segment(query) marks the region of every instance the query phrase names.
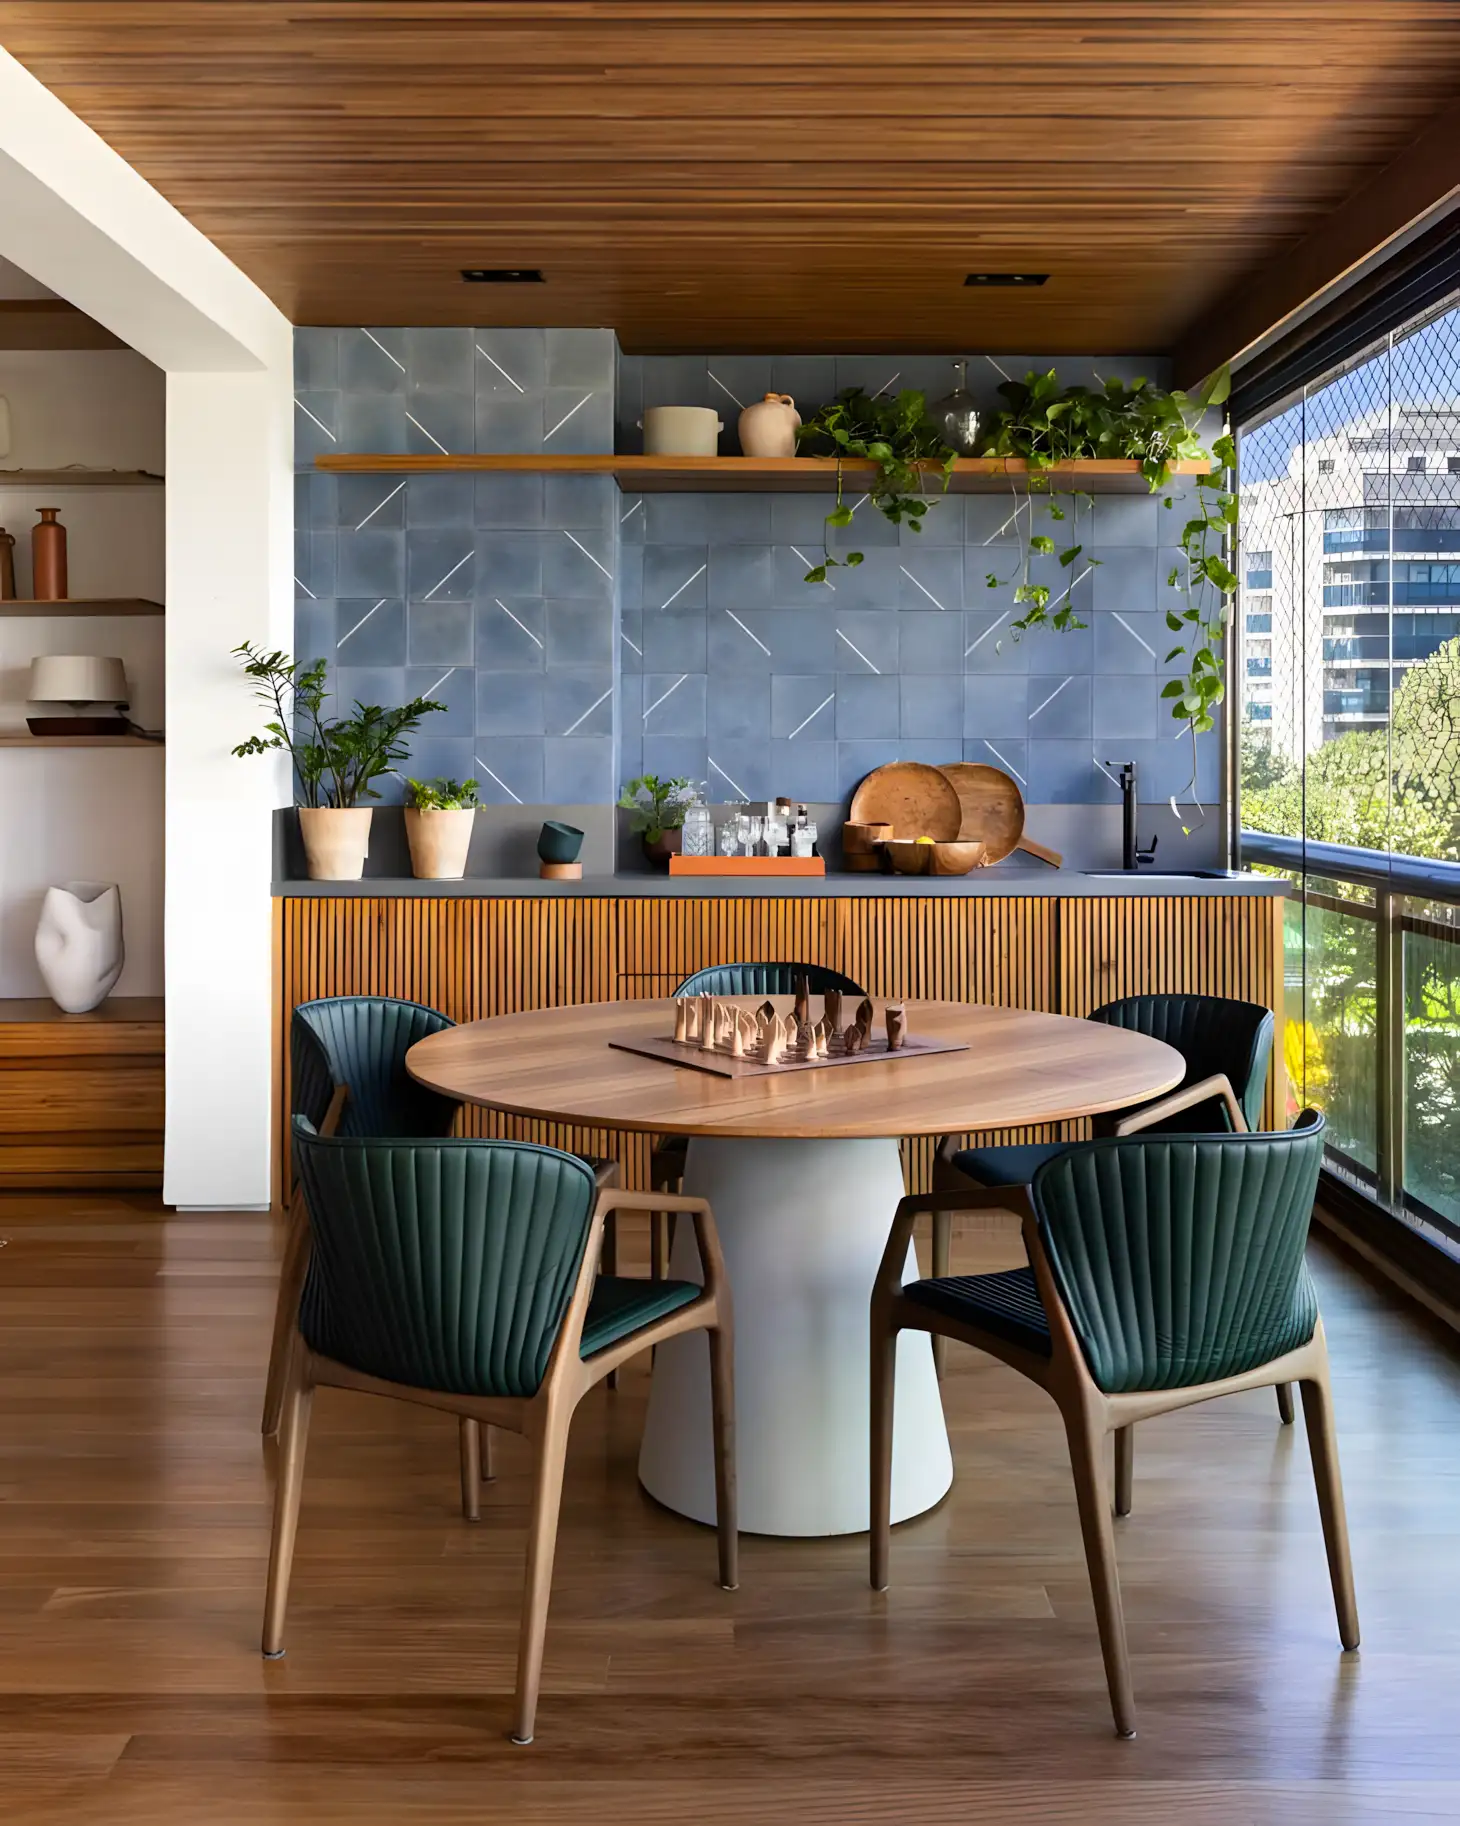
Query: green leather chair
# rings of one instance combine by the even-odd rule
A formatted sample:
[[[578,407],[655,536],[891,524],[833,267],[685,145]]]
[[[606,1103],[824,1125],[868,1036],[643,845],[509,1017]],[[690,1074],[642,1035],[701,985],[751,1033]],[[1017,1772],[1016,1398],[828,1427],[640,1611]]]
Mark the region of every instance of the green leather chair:
[[[805,977],[809,994],[820,995],[831,989],[860,999],[867,992],[845,975],[827,966],[789,962],[754,962],[705,967],[682,981],[674,992],[676,998],[702,995],[721,996],[794,995],[798,980]],[[682,1185],[687,1153],[687,1137],[658,1138],[651,1149],[650,1182],[654,1189],[677,1190]],[[651,1278],[660,1279],[666,1271],[673,1232],[668,1215],[651,1218]]]
[[[463,1500],[475,1519],[480,1479],[469,1448],[483,1425],[506,1427],[527,1437],[535,1460],[513,1740],[532,1741],[569,1425],[581,1397],[624,1359],[678,1333],[706,1329],[710,1355],[720,1582],[732,1590],[738,1578],[733,1451],[733,1341],[729,1291],[710,1207],[701,1199],[673,1198],[670,1207],[693,1219],[704,1282],[626,1280],[597,1275],[605,1214],[615,1209],[648,1209],[651,1197],[599,1186],[585,1162],[559,1150],[489,1139],[376,1140],[321,1136],[296,1117],[295,1148],[313,1244],[288,1370],[262,1646],[267,1658],[283,1654],[283,1633],[312,1394],[315,1386],[332,1386],[411,1401],[458,1415],[463,1441]]]
[[[1134,1735],[1135,1715],[1115,1554],[1105,1436],[1115,1434],[1115,1513],[1129,1513],[1136,1422],[1219,1396],[1269,1384],[1300,1383],[1341,1640],[1345,1649],[1357,1648],[1359,1637],[1324,1335],[1304,1253],[1323,1150],[1323,1118],[1308,1110],[1293,1131],[1255,1134],[1142,1133],[1067,1146],[1035,1170],[1022,1219],[1029,1266],[1009,1272],[900,1282],[913,1225],[919,1213],[965,1209],[969,1194],[950,1189],[901,1201],[872,1298],[872,1585],[888,1585],[893,1395],[897,1333],[910,1327],[976,1346],[1038,1383],[1057,1401],[1064,1419],[1109,1690],[1118,1735]],[[1156,1121],[1173,1112],[1151,1106]]]

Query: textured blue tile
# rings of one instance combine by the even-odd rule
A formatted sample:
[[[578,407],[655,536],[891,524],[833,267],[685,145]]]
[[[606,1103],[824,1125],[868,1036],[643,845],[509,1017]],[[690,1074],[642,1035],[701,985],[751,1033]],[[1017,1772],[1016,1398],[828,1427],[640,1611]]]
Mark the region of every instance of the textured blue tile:
[[[639,610],[643,605],[643,587],[642,580],[644,547],[640,545],[626,545],[621,543],[616,554],[616,565],[618,596],[621,608]]]
[[[312,602],[307,599],[298,599],[295,604],[293,654],[298,663],[308,665],[320,659],[332,662],[336,649],[336,627],[337,605],[333,599]],[[397,656],[392,654],[385,657],[380,663],[389,664],[399,663]]]
[[[1093,755],[1099,763],[1091,793],[1092,802],[1119,805],[1123,799],[1118,780],[1119,767],[1126,762],[1135,762],[1137,769],[1137,792],[1140,799],[1149,800],[1157,745],[1153,739],[1119,737],[1104,739],[1096,736],[1093,746]]]
[[[615,699],[621,739],[642,740],[643,679],[640,674],[620,670],[617,677]]]
[[[401,531],[375,530],[373,525],[362,531],[340,531],[336,541],[336,591],[340,597],[361,597],[375,600],[405,596],[405,535]]]
[[[771,678],[771,729],[777,739],[833,741],[835,733],[835,698],[837,682],[833,672],[806,674],[777,674]]]
[[[502,737],[479,734],[473,743],[473,771],[479,781],[479,796],[485,804],[540,804],[544,802],[544,743],[542,738]]]
[[[1018,547],[1027,515],[1023,510],[1022,500],[1003,492],[989,495],[971,495],[963,498],[964,539],[971,555],[983,551],[984,560],[972,559],[970,574],[988,568],[997,568],[1008,563],[1007,547]]]
[[[571,387],[611,394],[615,378],[616,341],[612,330],[595,328],[548,328],[545,333],[546,369],[547,388]]]
[[[706,733],[711,746],[733,742],[770,742],[772,680],[767,676],[740,673],[709,681],[706,708]]]
[[[839,613],[849,610],[875,610],[895,621],[900,592],[899,551],[896,547],[869,547],[864,554],[864,560],[859,566],[846,566],[829,573],[835,585],[835,603]]]
[[[837,389],[835,357],[825,355],[773,357],[770,390],[791,395],[804,422],[809,421],[821,407],[834,399]]]
[[[724,394],[709,384],[707,357],[688,355],[684,356],[645,356],[641,360],[642,409],[665,405],[711,407],[724,400]]]
[[[712,506],[714,497],[702,494],[651,493],[642,497],[643,507],[639,517],[643,523],[643,544],[661,546],[704,546],[712,536],[713,521]]]
[[[402,453],[412,449],[406,417],[406,404],[403,394],[377,394],[343,391],[339,397],[338,414],[338,448],[344,452],[381,453]]]
[[[770,671],[775,672],[833,672],[841,668],[844,658],[852,658],[836,635],[837,620],[833,611],[823,603],[809,608],[778,611],[757,616],[748,613],[740,618],[771,650]]]
[[[623,785],[630,779],[640,776],[644,771],[642,737],[621,735],[618,743],[616,776],[612,796],[616,799]]]
[[[412,528],[472,528],[474,516],[474,498],[473,477],[462,474],[426,474],[412,477],[404,494],[406,524]]]
[[[359,474],[325,478],[334,483],[334,513],[330,522],[345,531],[360,530],[388,531],[404,526],[406,506],[411,484],[403,477],[378,474]]]
[[[707,595],[711,608],[730,608],[743,615],[745,610],[769,607],[772,597],[772,553],[769,545],[740,545],[711,545],[708,550]]]
[[[476,594],[480,597],[511,599],[518,596],[537,597],[543,595],[543,551],[552,535],[544,533],[491,531],[474,534]]]
[[[546,627],[547,661],[549,668],[598,664],[612,665],[614,620],[611,605],[584,601],[548,601],[546,605]]]
[[[539,328],[478,327],[473,333],[475,390],[479,401],[488,396],[520,396],[539,393],[546,383],[545,331]]]
[[[642,669],[643,647],[642,612],[636,609],[623,609],[619,617],[618,658],[621,671],[624,675],[640,673]]]
[[[334,328],[300,327],[294,331],[294,387],[296,394],[311,391],[332,391],[339,387],[339,338],[342,332]]]
[[[570,737],[548,737],[544,743],[544,798],[546,802],[559,804],[610,803],[617,795],[612,737],[575,735]]]
[[[475,405],[475,448],[478,453],[499,454],[530,454],[542,451],[544,424],[541,392],[519,395],[510,390],[484,393],[479,385]]]
[[[1002,609],[967,612],[964,617],[964,669],[971,673],[1002,676],[1027,672],[1029,667],[1029,644],[1026,638],[1016,638],[1011,628],[1012,612]]]
[[[340,666],[334,670],[332,685],[335,703],[327,706],[327,713],[338,716],[348,715],[355,703],[395,708],[410,700],[411,695],[403,668]]]
[[[963,605],[963,567],[961,550],[951,547],[924,547],[917,549],[900,551],[898,569],[901,607],[906,610],[940,612],[959,611]]]
[[[721,608],[707,611],[707,665],[712,676],[723,674],[768,674],[773,670],[772,639],[781,640],[784,633],[784,616],[771,611],[744,609],[729,610]]]
[[[471,602],[447,600],[443,597],[428,602],[412,601],[407,612],[409,662],[413,665],[470,666],[473,662],[473,611]]]
[[[1031,738],[1052,739],[1059,738],[1088,739],[1092,730],[1092,691],[1089,676],[1038,675],[1030,673],[1027,683],[1028,731]]]
[[[832,740],[814,740],[799,738],[793,741],[773,739],[770,744],[770,769],[778,792],[803,802],[824,802],[837,800],[841,795],[837,769],[837,744]],[[820,832],[823,840],[832,833]]]
[[[1157,608],[1163,612],[1168,608],[1179,614],[1189,605],[1191,600],[1186,592],[1189,575],[1185,554],[1178,548],[1161,548],[1156,553],[1156,583],[1154,601]],[[1197,599],[1204,612],[1210,614],[1215,607],[1217,599],[1215,591],[1208,585],[1197,586]],[[1178,581],[1174,584],[1169,581],[1174,571]]]
[[[643,657],[641,670],[646,671],[705,672],[707,663],[707,613],[701,609],[682,609],[677,606],[668,610],[645,609],[641,621]]]
[[[476,727],[478,734],[503,735],[540,735],[545,733],[543,693],[543,678],[541,674],[520,671],[500,674],[478,670],[476,677]]]
[[[703,737],[706,731],[707,678],[704,671],[684,673],[645,673],[643,677],[643,710],[641,714],[642,731],[646,739],[651,736]]]
[[[1032,804],[1097,803],[1102,799],[1102,777],[1093,762],[1090,741],[1032,739],[1028,741],[1029,779],[1026,800]]]
[[[904,738],[900,742],[900,757],[905,760],[919,762],[925,765],[938,767],[958,758],[960,744],[957,738]]]
[[[538,528],[544,525],[545,478],[539,475],[500,475],[482,474],[474,477],[474,518],[476,526],[485,528],[520,529]]]
[[[474,606],[476,663],[483,668],[518,671],[542,671],[546,663],[545,605],[540,598],[513,596],[479,598]]]
[[[965,645],[964,618],[961,614],[924,613],[913,611],[899,614],[899,660],[902,671],[925,674],[939,672],[961,675],[963,670],[963,650]]]
[[[843,576],[842,570],[830,570],[826,582],[807,583],[807,570],[822,564],[823,556],[819,533],[814,540],[803,543],[776,544],[772,549],[771,601],[778,608],[797,610],[815,606],[834,605],[838,602]]]
[[[403,394],[405,387],[405,333],[402,329],[376,326],[368,329],[355,327],[341,329],[339,333],[339,366],[340,386],[345,392],[357,394]]]
[[[850,674],[840,671],[837,676],[835,714],[837,739],[842,740],[872,740],[897,737],[901,733],[900,712],[900,680],[895,676],[875,676],[869,673]]]
[[[1097,613],[1113,610],[1125,612],[1152,610],[1155,605],[1157,552],[1152,548],[1112,546],[1100,546],[1094,554],[1100,560],[1093,577],[1094,596],[1093,607]]]
[[[542,584],[544,595],[558,599],[590,599],[608,602],[612,600],[614,585],[612,572],[614,545],[611,535],[562,529],[555,533],[550,530],[545,534],[542,549]]]
[[[543,395],[543,449],[551,454],[611,454],[614,446],[612,394],[608,391],[586,392],[578,388],[548,388]]]
[[[477,584],[477,565],[474,534],[470,528],[408,530],[406,538],[408,593],[411,600],[470,600]]]
[[[444,706],[442,711],[430,714],[423,728],[433,737],[471,737],[475,727],[475,673],[470,667],[448,668],[433,665],[408,668],[405,676],[406,690],[409,696],[424,696]]]
[[[727,427],[721,448],[736,453],[740,450],[737,421],[742,410],[763,400],[765,395],[774,390],[772,383],[773,359],[764,355],[716,355],[709,356],[707,364],[711,395],[721,401],[720,414]]]
[[[475,445],[475,417],[473,401],[469,394],[420,391],[412,394],[405,404],[407,449],[412,453],[422,455],[471,453]]]
[[[834,496],[794,493],[771,496],[771,542],[777,544],[795,544],[819,558],[825,524],[825,519],[835,506]]]
[[[836,669],[840,672],[860,667],[870,673],[895,674],[898,668],[899,616],[895,613],[873,610],[844,611],[838,608],[834,616]]]
[[[642,414],[643,358],[619,350],[617,356],[615,386],[616,448],[622,451],[639,449],[638,421]]]
[[[443,736],[425,732],[434,728],[439,719],[430,719],[412,739],[408,758],[400,763],[399,771],[407,780],[414,779],[424,782],[444,779],[459,783],[476,776],[481,785],[473,755],[473,742],[471,736]]]
[[[850,794],[865,776],[875,769],[902,758],[901,744],[897,740],[877,741],[873,740],[845,741],[836,742],[838,797]]]
[[[1163,726],[1153,748],[1154,760],[1148,774],[1142,778],[1141,793],[1151,800],[1163,800],[1175,794],[1183,804],[1192,799],[1193,748],[1189,729],[1177,728],[1172,720],[1163,716],[1160,723],[1171,723],[1170,729]],[[1216,732],[1196,739],[1197,758],[1195,795],[1208,809],[1215,806],[1218,795],[1220,756]]]
[[[297,597],[319,600],[334,596],[336,588],[336,535],[332,532],[297,531],[295,535],[294,565],[295,592]]]
[[[399,667],[407,662],[406,615],[403,599],[340,599],[335,606],[332,652],[337,652],[340,664]]]
[[[647,611],[672,606],[682,609],[706,607],[707,598],[708,548],[703,545],[666,545],[645,544],[643,555],[642,603]]]
[[[601,534],[612,539],[620,497],[611,478],[597,476],[551,475],[544,478],[544,514],[546,525],[558,528],[569,528],[584,534]]]
[[[613,680],[611,667],[604,666],[550,670],[544,678],[544,730],[551,737],[611,737],[613,724]]]
[[[1110,495],[1096,497],[1094,509],[1094,539],[1097,546],[1156,546],[1164,526],[1158,516],[1162,513],[1157,496],[1144,495]]]
[[[294,475],[295,528],[299,530],[332,530],[336,525],[337,477],[312,470]]]
[[[1100,674],[1154,673],[1157,663],[1178,639],[1166,629],[1163,617],[1150,610],[1127,609],[1096,612],[1093,622],[1095,649],[1095,671]]]
[[[645,540],[647,497],[627,493],[622,496],[618,516],[618,534],[621,552],[628,547],[642,547]]]
[[[999,739],[1005,737],[1023,738],[1027,734],[1028,717],[1027,679],[1018,674],[998,675],[979,674],[964,676],[964,710],[963,733],[966,739]]]
[[[900,733],[906,738],[947,738],[956,743],[961,740],[963,731],[963,675],[959,672],[947,672],[929,675],[910,674],[905,672],[900,675]]]
[[[1093,734],[1097,742],[1109,738],[1154,738],[1157,732],[1158,716],[1157,686],[1150,673],[1125,677],[1105,675],[1100,678],[1093,705]]]
[[[462,398],[470,405],[474,391],[474,366],[476,359],[471,331],[465,327],[408,328],[405,333],[405,361],[408,392],[450,393]],[[470,449],[470,445],[457,445],[458,450]]]
[[[642,740],[640,766],[643,773],[665,778],[684,778],[695,784],[706,781],[708,773],[706,745],[703,738],[645,735]],[[714,776],[711,780],[712,796],[717,796],[724,783]]]
[[[962,757],[963,761],[997,767],[1013,775],[1021,789],[1027,789],[1028,777],[1027,742],[1018,739],[1002,738],[993,741],[982,739],[964,739]]]
[[[764,741],[742,742],[716,740],[709,742],[706,749],[706,774],[713,790],[717,785],[728,792],[733,790],[752,802],[763,801],[782,789],[773,780],[768,747]]]
[[[310,470],[317,455],[332,453],[340,449],[339,436],[340,394],[328,390],[296,393],[294,419],[294,465],[297,470]]]

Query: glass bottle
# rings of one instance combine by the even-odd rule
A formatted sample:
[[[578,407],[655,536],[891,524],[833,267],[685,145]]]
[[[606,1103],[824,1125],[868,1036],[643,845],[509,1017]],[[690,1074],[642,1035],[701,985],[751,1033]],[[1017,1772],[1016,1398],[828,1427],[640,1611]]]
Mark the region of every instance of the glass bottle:
[[[929,407],[929,414],[946,443],[964,456],[977,455],[980,433],[980,413],[976,402],[966,388],[966,359],[953,362],[956,378],[955,390]]]

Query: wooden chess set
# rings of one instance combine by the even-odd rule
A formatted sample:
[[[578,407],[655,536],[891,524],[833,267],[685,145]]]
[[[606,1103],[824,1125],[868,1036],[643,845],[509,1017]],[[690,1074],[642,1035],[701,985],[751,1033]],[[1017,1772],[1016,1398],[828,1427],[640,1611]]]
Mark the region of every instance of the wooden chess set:
[[[917,1036],[909,1032],[905,1007],[900,1001],[884,1004],[884,1033],[874,1036],[875,1009],[871,998],[863,998],[850,1022],[843,1028],[843,995],[834,989],[824,993],[822,1017],[812,1022],[808,986],[803,978],[797,985],[793,1009],[782,1014],[770,999],[751,1009],[741,997],[690,996],[676,999],[674,1036],[609,1041],[612,1047],[726,1077],[757,1076],[915,1055],[967,1050],[965,1043]]]

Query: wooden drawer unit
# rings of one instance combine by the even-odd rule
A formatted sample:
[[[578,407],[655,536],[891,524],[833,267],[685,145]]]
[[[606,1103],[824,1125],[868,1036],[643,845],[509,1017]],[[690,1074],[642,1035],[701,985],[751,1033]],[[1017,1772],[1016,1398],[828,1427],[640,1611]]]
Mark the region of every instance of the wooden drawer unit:
[[[0,1189],[49,1188],[161,1188],[164,1134],[164,1018],[161,998],[113,998],[89,1015],[64,1016],[47,1000],[0,1000]]]

